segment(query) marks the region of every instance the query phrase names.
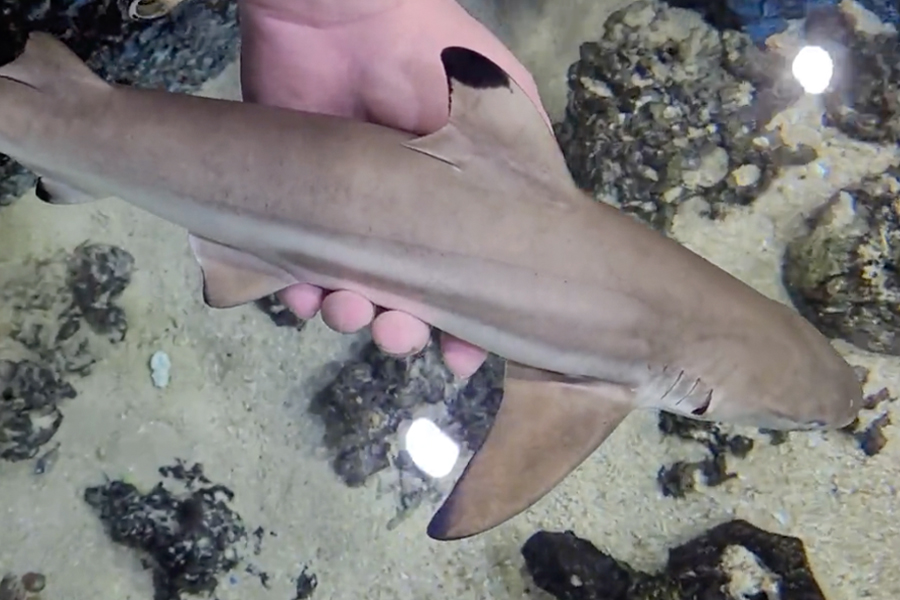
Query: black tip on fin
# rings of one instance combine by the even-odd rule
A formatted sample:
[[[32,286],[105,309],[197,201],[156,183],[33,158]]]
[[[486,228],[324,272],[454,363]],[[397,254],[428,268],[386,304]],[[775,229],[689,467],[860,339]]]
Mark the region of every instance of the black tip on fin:
[[[36,185],[35,191],[36,195],[42,202],[49,203],[53,203],[53,197],[47,189],[42,179],[38,179]]]
[[[456,536],[451,533],[453,525],[453,516],[455,513],[453,498],[449,497],[445,502],[437,511],[433,516],[427,527],[426,531],[429,538],[438,541],[453,541],[467,536]]]
[[[451,82],[457,81],[463,85],[477,89],[510,88],[510,79],[506,72],[488,58],[472,50],[461,47],[448,47],[442,51],[441,58],[446,72]]]

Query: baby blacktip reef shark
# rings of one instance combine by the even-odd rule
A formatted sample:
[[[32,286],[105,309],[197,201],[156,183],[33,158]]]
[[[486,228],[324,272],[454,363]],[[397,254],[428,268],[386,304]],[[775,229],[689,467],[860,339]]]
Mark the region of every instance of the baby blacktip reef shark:
[[[44,201],[61,205],[115,195],[189,231],[191,247],[202,269],[204,300],[212,307],[238,306],[300,282],[356,291],[381,306],[402,311],[507,359],[504,397],[492,430],[427,528],[432,539],[458,539],[486,531],[530,507],[590,455],[634,409],[656,408],[695,418],[781,429],[838,428],[851,422],[861,407],[862,388],[853,370],[818,331],[792,309],[766,297],[684,247],[576,188],[554,136],[522,89],[492,61],[466,48],[448,47],[440,55],[449,83],[450,116],[447,126],[424,138],[356,120],[107,84],[55,38],[35,32],[20,57],[0,69],[0,150],[41,175],[36,194]]]

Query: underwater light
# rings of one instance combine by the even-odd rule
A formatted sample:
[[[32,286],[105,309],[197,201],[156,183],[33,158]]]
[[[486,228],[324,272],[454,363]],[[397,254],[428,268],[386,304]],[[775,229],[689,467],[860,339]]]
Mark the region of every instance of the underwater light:
[[[824,48],[817,46],[804,46],[797,54],[792,64],[792,73],[807,94],[820,94],[824,92],[830,83],[834,73],[834,62],[831,56]]]
[[[428,418],[418,418],[411,423],[405,435],[405,446],[415,465],[428,475],[435,478],[441,478],[449,475],[455,465],[460,453],[460,447]]]

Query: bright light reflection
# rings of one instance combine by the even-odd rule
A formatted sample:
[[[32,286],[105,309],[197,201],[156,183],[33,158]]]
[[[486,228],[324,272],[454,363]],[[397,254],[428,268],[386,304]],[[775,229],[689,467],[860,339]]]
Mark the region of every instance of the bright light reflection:
[[[430,420],[425,418],[418,418],[411,423],[405,435],[405,446],[416,466],[431,477],[440,478],[447,476],[453,470],[460,453],[460,447]]]
[[[824,92],[830,83],[834,73],[834,64],[832,58],[826,50],[818,46],[805,46],[798,52],[792,64],[792,73],[806,92],[810,94],[820,94]]]

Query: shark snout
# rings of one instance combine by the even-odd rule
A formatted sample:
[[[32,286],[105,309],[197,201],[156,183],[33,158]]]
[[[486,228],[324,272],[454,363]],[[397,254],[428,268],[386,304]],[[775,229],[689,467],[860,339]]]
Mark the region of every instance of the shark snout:
[[[797,416],[802,416],[810,429],[838,429],[847,426],[856,419],[863,405],[863,390],[862,383],[853,368],[822,334],[803,318],[799,339],[805,341],[804,348],[806,369],[795,374]]]

